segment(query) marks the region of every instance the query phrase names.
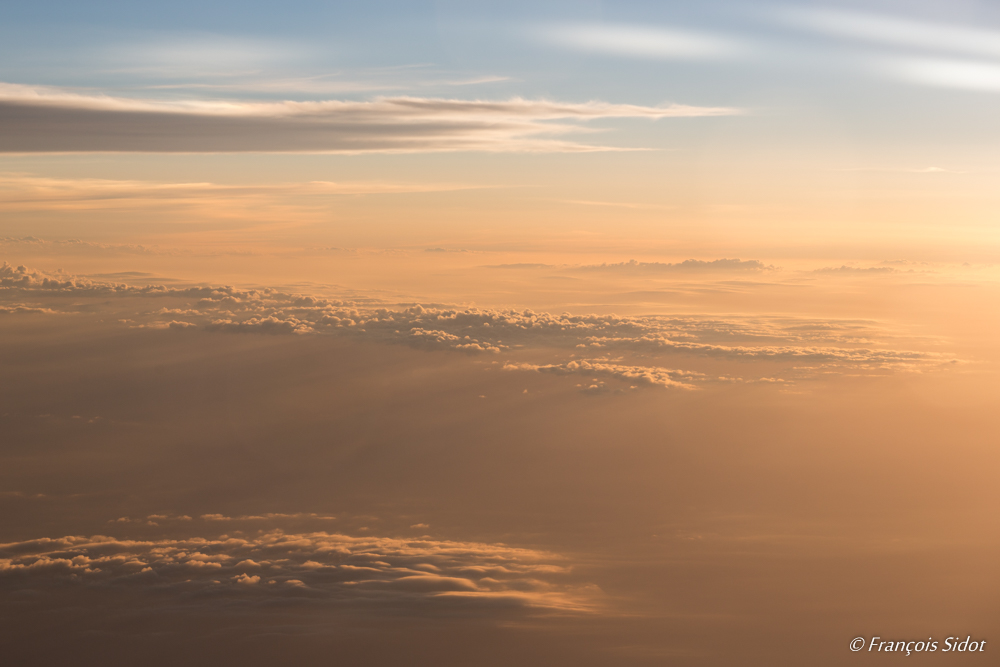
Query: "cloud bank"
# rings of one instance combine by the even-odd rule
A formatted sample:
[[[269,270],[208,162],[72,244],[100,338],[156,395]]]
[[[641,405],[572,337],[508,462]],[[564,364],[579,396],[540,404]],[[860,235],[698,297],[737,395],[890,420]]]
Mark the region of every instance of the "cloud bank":
[[[182,598],[197,595],[205,604],[266,605],[276,602],[326,605],[356,611],[386,611],[487,613],[498,608],[520,612],[582,613],[596,610],[600,592],[594,585],[573,585],[566,580],[570,569],[566,559],[555,554],[497,544],[377,537],[358,537],[322,532],[294,533],[272,530],[248,537],[161,539],[123,539],[100,535],[37,539],[0,545],[0,586],[8,593],[57,588],[76,587]]]
[[[572,103],[516,98],[496,101],[401,97],[386,97],[368,101],[297,101],[261,102],[140,100],[100,95],[87,95],[56,89],[0,83],[0,152],[304,152],[559,151],[577,152],[614,149],[554,137],[586,131],[585,121],[614,118],[660,118],[735,115],[736,109],[679,105],[647,106],[598,102]]]
[[[419,349],[509,356],[533,352],[562,356],[558,361],[533,367],[539,371],[597,373],[642,385],[679,386],[726,380],[731,373],[713,374],[605,360],[564,359],[579,353],[674,356],[743,363],[764,362],[791,365],[800,375],[808,367],[814,375],[860,371],[921,370],[953,362],[953,357],[936,351],[899,349],[890,345],[894,335],[878,322],[777,317],[739,317],[576,315],[513,309],[427,307],[417,304],[380,304],[346,298],[341,300],[286,293],[271,288],[239,289],[229,286],[138,286],[60,274],[48,274],[5,263],[0,266],[0,303],[11,312],[92,313],[97,309],[129,326],[158,329],[198,329],[229,333],[280,335],[327,335],[390,343],[403,343]],[[749,270],[761,270],[761,263],[747,262]]]

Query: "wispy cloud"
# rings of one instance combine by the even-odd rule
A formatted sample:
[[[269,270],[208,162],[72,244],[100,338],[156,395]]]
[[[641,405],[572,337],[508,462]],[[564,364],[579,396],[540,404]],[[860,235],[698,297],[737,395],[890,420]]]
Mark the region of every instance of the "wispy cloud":
[[[895,16],[830,8],[810,8],[788,7],[779,12],[779,18],[793,25],[833,36],[850,38],[883,45],[909,47],[927,50],[948,51],[1000,58],[1000,31],[966,26],[933,23]]]
[[[851,172],[874,172],[897,173],[926,174],[963,174],[968,172],[943,168],[941,167],[927,166],[929,167],[855,167],[835,169],[834,171]]]
[[[883,75],[912,84],[991,92],[1000,90],[1000,30],[952,24],[933,23],[905,17],[829,8],[813,8],[789,7],[778,12],[779,20],[795,27],[855,42],[866,42],[882,49],[882,53],[869,54],[866,61],[870,69]],[[894,50],[898,55],[885,55],[884,50]]]
[[[652,119],[732,115],[740,112],[733,108],[678,105],[648,106],[591,101],[580,103],[514,98],[499,101],[406,97],[379,98],[369,101],[314,101],[246,102],[196,99],[175,101],[125,98],[11,84],[0,84],[0,152],[77,152],[100,151],[173,152],[343,152],[500,151],[585,151],[618,150],[554,137],[587,131],[586,121],[614,118]]]
[[[890,75],[908,82],[923,85],[990,92],[1000,91],[1000,62],[990,62],[956,59],[928,58],[902,58],[886,61],[881,68]],[[1000,32],[996,38],[1000,41]]]
[[[668,28],[623,24],[587,23],[543,25],[533,28],[530,33],[538,40],[558,46],[575,50],[628,57],[659,59],[714,59],[734,56],[749,51],[745,44],[727,36],[679,28]]]
[[[557,200],[552,200],[560,203],[580,206],[599,207],[606,207],[621,208],[641,210],[664,210],[675,209],[676,206],[632,203],[630,202],[615,202],[588,200],[570,200],[561,199]]]
[[[258,73],[262,70],[305,60],[316,50],[293,42],[272,39],[252,38],[204,32],[190,32],[177,34],[148,34],[141,39],[106,45],[97,51],[94,66],[116,73],[139,73],[147,75],[191,77],[214,77]]]
[[[648,262],[641,262],[634,260],[619,263],[579,266],[576,270],[587,271],[645,273],[674,272],[757,272],[775,270],[774,266],[765,264],[758,260],[745,260],[724,258],[710,261],[691,259],[676,263]]]
[[[389,76],[384,72],[362,72],[349,75],[338,73],[296,77],[238,77],[236,81],[224,82],[183,81],[142,86],[143,90],[184,90],[188,91],[209,90],[218,93],[267,93],[332,95],[350,93],[371,93],[391,91],[404,91],[425,90],[429,88],[474,86],[511,81],[510,77],[495,75],[467,76],[448,76],[439,74],[424,76],[411,75],[407,77]]]
[[[317,181],[282,183],[263,185],[235,185],[206,182],[171,183],[90,178],[64,179],[17,173],[0,173],[0,210],[70,210],[141,206],[185,205],[201,203],[211,206],[226,205],[258,206],[274,204],[288,198],[298,199],[348,195],[366,195],[441,192],[474,189],[482,186],[440,183],[346,182]]]

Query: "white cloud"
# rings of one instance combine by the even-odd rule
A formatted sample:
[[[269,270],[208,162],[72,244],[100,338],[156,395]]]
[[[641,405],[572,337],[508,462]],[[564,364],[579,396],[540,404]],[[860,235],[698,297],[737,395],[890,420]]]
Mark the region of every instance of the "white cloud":
[[[977,61],[935,58],[906,58],[884,62],[883,69],[890,75],[908,82],[923,85],[989,92],[1000,92],[1000,62]]]
[[[1000,30],[987,28],[919,20],[907,17],[839,9],[790,7],[777,12],[779,20],[797,27],[839,38],[869,43],[882,49],[863,55],[858,62],[872,72],[911,84],[978,91],[994,92],[1000,90]],[[890,56],[885,52],[890,49],[899,54]],[[978,59],[960,58],[964,56],[978,56]]]
[[[639,25],[593,23],[559,24],[536,27],[531,33],[538,39],[559,46],[576,50],[637,58],[670,59],[713,59],[734,56],[746,51],[746,46],[730,38],[719,35],[684,29],[654,27]]]
[[[678,105],[644,106],[593,101],[576,103],[516,98],[498,101],[403,97],[386,97],[368,101],[310,101],[246,102],[215,100],[145,100],[79,93],[58,89],[0,83],[0,152],[75,152],[104,151],[177,152],[323,152],[522,151],[587,151],[616,149],[557,138],[562,135],[585,132],[588,120],[615,118],[663,118],[731,115],[739,112],[731,108]]]
[[[929,50],[950,51],[1000,58],[1000,31],[976,27],[935,23],[888,15],[829,8],[795,8],[789,7],[779,12],[779,17],[794,25],[833,36],[857,39],[885,45],[910,47]]]

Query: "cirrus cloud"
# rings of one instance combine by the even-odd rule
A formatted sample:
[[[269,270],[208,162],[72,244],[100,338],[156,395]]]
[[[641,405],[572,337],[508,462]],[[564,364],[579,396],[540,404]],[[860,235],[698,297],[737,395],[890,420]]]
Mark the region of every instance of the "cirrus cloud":
[[[585,152],[620,149],[558,138],[563,135],[587,132],[586,121],[614,118],[651,119],[734,115],[738,110],[725,107],[703,107],[674,104],[649,106],[592,101],[580,103],[516,98],[496,101],[408,97],[384,97],[366,101],[302,101],[146,100],[80,93],[53,88],[0,83],[0,152],[322,152],[345,153],[378,152],[481,151]]]
[[[747,51],[747,46],[732,38],[721,35],[686,29],[638,25],[595,23],[542,25],[531,32],[542,41],[561,47],[581,51],[628,57],[659,59],[713,59],[735,56]]]

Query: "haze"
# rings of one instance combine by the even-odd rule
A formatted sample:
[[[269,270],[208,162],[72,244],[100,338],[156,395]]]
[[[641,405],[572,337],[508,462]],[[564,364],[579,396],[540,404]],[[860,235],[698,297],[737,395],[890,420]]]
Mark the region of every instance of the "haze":
[[[923,664],[992,664],[1000,596],[998,328],[1000,324],[1000,163],[1000,9],[988,2],[326,2],[85,2],[5,6],[0,43],[0,646],[9,665],[838,665],[898,660],[868,641],[986,640],[976,652],[919,651],[906,659]]]

